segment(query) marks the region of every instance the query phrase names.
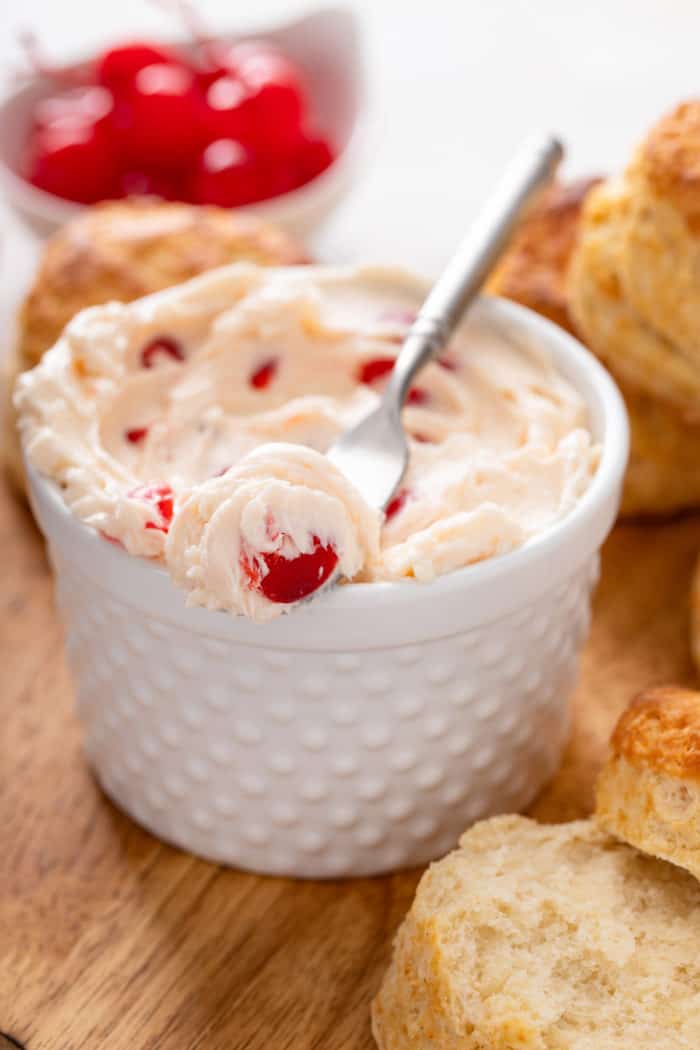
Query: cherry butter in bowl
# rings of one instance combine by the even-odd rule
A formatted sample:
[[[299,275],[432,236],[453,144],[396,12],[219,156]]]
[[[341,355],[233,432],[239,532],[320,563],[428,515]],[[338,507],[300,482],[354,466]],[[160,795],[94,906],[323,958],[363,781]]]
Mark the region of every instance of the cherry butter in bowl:
[[[380,578],[348,583],[267,622],[185,603],[182,589],[157,559],[129,554],[72,513],[57,482],[27,463],[34,512],[49,544],[89,760],[107,794],[137,821],[170,843],[217,861],[260,872],[309,877],[367,875],[424,863],[453,847],[461,831],[477,818],[525,808],[558,766],[568,732],[568,706],[598,567],[598,551],[616,516],[627,455],[627,423],[622,399],[606,371],[572,336],[520,306],[482,297],[470,311],[464,327],[515,345],[537,346],[576,395],[597,453],[590,481],[568,512],[517,548],[424,580]],[[229,304],[232,278],[243,278],[241,266],[207,275],[181,288],[207,289],[208,304],[216,284]],[[137,535],[153,551],[164,539],[150,502]],[[183,291],[174,289],[122,309],[145,312],[150,319]],[[41,462],[63,464],[67,447],[46,430]],[[452,390],[453,370],[437,367],[432,382]],[[265,280],[310,281],[309,273],[290,270]],[[24,405],[51,414],[60,397]],[[70,361],[60,344],[50,352],[57,367]],[[223,529],[223,563],[228,566],[232,533]],[[206,481],[210,488],[229,484],[227,471]],[[55,394],[53,371],[39,374]],[[28,457],[40,465],[36,445],[27,444]],[[172,515],[172,503],[157,507],[163,519]],[[73,472],[71,499],[81,494]],[[188,525],[186,550],[197,542]],[[133,374],[142,382],[136,354]]]
[[[204,43],[114,45],[92,59],[26,78],[0,102],[0,180],[12,205],[39,233],[49,233],[83,207],[98,200],[143,195],[248,209],[295,234],[306,234],[328,215],[352,183],[358,164],[364,128],[364,81],[356,19],[348,10],[332,8],[315,12],[281,27],[237,40],[223,37]]]

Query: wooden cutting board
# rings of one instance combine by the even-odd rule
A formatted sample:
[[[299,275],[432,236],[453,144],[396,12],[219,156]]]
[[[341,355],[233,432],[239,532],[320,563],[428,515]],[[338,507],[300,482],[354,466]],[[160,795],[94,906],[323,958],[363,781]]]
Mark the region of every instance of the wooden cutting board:
[[[1,604],[0,694],[0,1031],[31,1050],[312,1050],[371,1049],[368,1007],[388,957],[393,933],[411,901],[418,873],[340,883],[304,883],[245,875],[199,861],[159,843],[118,812],[100,793],[83,760],[44,549],[28,513],[3,491],[0,495]],[[587,814],[592,804],[592,784],[616,716],[636,690],[653,683],[694,681],[687,645],[688,583],[700,539],[700,517],[687,517],[664,525],[619,527],[606,546],[592,629],[576,697],[573,735],[561,771],[532,810],[541,819],[559,821]],[[0,1037],[0,1050],[14,1047]]]

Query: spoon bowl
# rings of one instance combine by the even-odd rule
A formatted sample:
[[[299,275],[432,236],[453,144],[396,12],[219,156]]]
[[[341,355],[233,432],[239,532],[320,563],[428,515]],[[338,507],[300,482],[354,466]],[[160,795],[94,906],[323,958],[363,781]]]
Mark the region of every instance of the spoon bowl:
[[[353,427],[345,432],[328,452],[328,457],[360,492],[371,506],[385,508],[406,470],[409,462],[409,451],[408,442],[401,422],[399,410],[394,400],[388,402],[383,399],[378,406]]]

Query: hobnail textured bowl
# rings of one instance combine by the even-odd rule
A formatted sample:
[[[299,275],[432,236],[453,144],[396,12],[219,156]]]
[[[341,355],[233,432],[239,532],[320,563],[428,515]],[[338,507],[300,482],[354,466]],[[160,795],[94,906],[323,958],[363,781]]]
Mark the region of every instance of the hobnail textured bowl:
[[[526,310],[495,300],[481,300],[475,309],[493,323],[542,342],[588,403],[592,428],[603,448],[600,466],[586,496],[564,521],[520,550],[424,583],[348,584],[272,623],[259,625],[226,614],[188,608],[162,568],[112,547],[68,513],[54,484],[28,470],[35,513],[49,542],[89,758],[106,793],[137,821],[167,841],[208,858],[257,872],[312,877],[367,875],[424,863],[452,847],[466,826],[484,816],[525,807],[556,769],[568,731],[568,697],[575,677],[578,651],[588,627],[590,594],[596,578],[599,548],[615,519],[627,453],[627,425],[621,398],[605,370],[566,333]]]

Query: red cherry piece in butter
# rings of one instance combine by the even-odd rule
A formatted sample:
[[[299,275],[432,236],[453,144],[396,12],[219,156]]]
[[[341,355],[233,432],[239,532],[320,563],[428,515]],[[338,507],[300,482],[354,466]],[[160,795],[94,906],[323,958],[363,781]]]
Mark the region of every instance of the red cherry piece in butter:
[[[359,381],[367,385],[371,385],[391,372],[396,359],[386,357],[371,359],[362,365],[358,374]],[[429,401],[429,394],[420,387],[412,387],[409,392],[406,400],[409,405],[423,405]]]
[[[249,559],[244,552],[240,557],[239,562],[241,574],[244,577],[247,589],[252,591],[256,591],[260,590],[261,577],[262,575],[258,561]]]
[[[145,529],[155,530],[167,533],[173,517],[173,495],[172,488],[166,484],[151,485],[139,486],[128,494],[133,498],[142,500],[153,505],[158,512],[158,520],[146,522]]]
[[[406,503],[409,496],[409,490],[404,488],[399,490],[388,504],[385,511],[385,520],[387,522],[393,518],[402,510]]]
[[[141,351],[141,362],[144,368],[150,368],[154,366],[159,358],[169,358],[175,361],[180,362],[184,361],[184,354],[180,345],[174,338],[167,336],[158,336],[149,342]]]
[[[415,406],[424,405],[430,400],[429,394],[423,388],[417,387],[412,387],[409,392],[406,400],[407,404]]]
[[[365,384],[370,385],[388,374],[394,367],[395,359],[386,357],[372,359],[364,363],[360,368],[358,374],[359,381]]]
[[[302,553],[293,558],[288,559],[275,552],[263,554],[262,559],[269,570],[259,583],[259,589],[269,601],[281,604],[290,604],[300,600],[317,590],[332,574],[338,564],[338,555],[332,546],[322,545],[318,536],[313,536],[313,550],[309,553]]]
[[[249,382],[252,387],[259,390],[267,388],[272,381],[278,369],[278,363],[277,359],[272,358],[260,364],[250,376]]]
[[[125,432],[125,437],[128,442],[134,444],[140,444],[146,437],[149,428],[144,426],[145,427],[138,427],[127,429]]]
[[[448,371],[453,372],[457,371],[457,364],[452,358],[445,356],[442,357],[437,358],[437,363],[444,369]]]

